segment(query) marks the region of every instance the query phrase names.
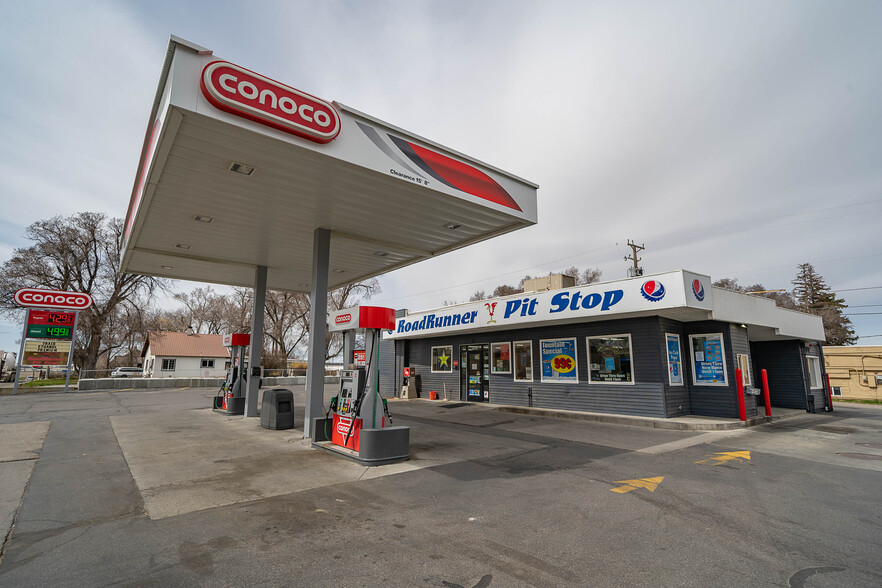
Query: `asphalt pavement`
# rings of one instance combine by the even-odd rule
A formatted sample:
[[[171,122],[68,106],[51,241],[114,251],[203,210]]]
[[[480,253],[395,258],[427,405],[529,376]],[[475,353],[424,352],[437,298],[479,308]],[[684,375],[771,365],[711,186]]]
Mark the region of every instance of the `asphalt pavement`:
[[[55,392],[0,398],[0,521],[6,534],[0,555],[0,586],[484,586],[880,586],[882,578],[878,555],[882,542],[882,406],[837,405],[835,414],[805,414],[748,429],[717,431],[682,431],[500,412],[488,406],[454,402],[390,401],[394,424],[411,426],[411,461],[371,469],[312,448],[299,430],[271,431],[259,428],[258,420],[220,415],[209,410],[213,389],[139,390],[63,394]],[[304,391],[294,387],[298,426],[301,421]]]

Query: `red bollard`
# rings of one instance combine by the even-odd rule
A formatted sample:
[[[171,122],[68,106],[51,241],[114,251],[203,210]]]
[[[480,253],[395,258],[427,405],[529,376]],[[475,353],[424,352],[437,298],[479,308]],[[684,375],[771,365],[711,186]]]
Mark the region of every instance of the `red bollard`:
[[[736,379],[739,410],[739,416],[741,421],[746,421],[746,408],[745,404],[743,382],[742,371],[740,368],[736,368]]]
[[[767,373],[766,369],[761,369],[761,378],[765,405],[766,417],[772,417],[771,411],[770,396]]]
[[[832,389],[830,382],[829,374],[825,373],[826,385],[827,390],[829,411],[833,412]]]

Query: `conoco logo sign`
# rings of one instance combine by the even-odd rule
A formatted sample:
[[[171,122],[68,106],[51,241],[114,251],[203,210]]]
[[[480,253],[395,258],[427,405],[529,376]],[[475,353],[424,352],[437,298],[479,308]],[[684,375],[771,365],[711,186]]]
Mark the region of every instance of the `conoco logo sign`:
[[[334,108],[327,102],[228,62],[216,61],[207,65],[203,71],[200,84],[204,96],[217,108],[274,128],[320,143],[326,143],[334,139],[340,131],[340,119]]]
[[[350,322],[352,318],[351,314],[347,313],[348,314],[339,315],[335,317],[335,324],[342,324]]]
[[[17,291],[14,296],[14,300],[19,306],[49,308],[59,308],[77,310],[84,310],[92,306],[93,302],[92,297],[86,293],[46,290],[25,288]]]

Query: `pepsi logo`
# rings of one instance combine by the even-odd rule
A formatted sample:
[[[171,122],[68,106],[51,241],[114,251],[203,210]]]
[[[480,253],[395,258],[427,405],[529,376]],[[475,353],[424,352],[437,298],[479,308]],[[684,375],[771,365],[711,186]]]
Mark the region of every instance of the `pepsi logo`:
[[[652,302],[659,302],[665,295],[666,291],[662,283],[654,280],[651,280],[644,283],[641,288],[641,295],[646,299]]]
[[[692,285],[692,290],[695,297],[698,301],[703,301],[705,297],[705,292],[703,286],[699,280],[695,279]]]
[[[343,324],[348,323],[352,320],[352,316],[349,312],[345,314],[339,315],[335,317],[335,324]]]

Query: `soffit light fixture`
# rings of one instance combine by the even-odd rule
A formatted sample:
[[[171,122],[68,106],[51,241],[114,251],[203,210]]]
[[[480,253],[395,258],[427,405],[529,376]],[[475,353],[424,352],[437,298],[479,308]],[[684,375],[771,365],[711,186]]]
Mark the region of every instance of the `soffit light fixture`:
[[[242,163],[233,161],[230,165],[228,169],[231,171],[245,175],[250,176],[256,171],[255,167]]]
[[[183,243],[176,243],[175,247],[181,249],[186,249],[184,250],[190,249],[191,246],[189,244]]]
[[[458,223],[451,222],[446,224],[445,223],[444,227],[450,230],[454,230],[459,229],[462,225]]]
[[[202,215],[197,214],[193,216],[193,220],[204,223],[210,223],[214,220],[213,217]]]

